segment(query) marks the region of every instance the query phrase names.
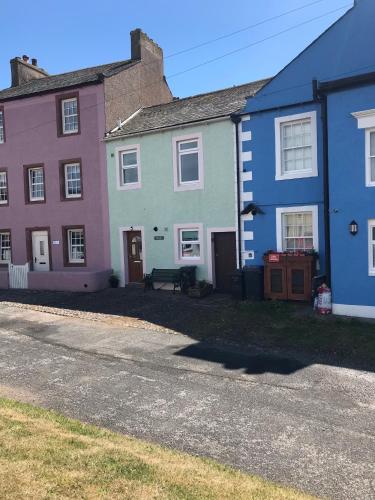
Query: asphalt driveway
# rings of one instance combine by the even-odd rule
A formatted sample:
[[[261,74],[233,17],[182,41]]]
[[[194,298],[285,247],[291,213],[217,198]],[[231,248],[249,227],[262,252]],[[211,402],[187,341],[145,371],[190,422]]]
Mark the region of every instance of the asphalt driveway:
[[[342,499],[375,499],[375,373],[307,363],[302,360],[280,358],[260,350],[244,351],[228,351],[210,346],[182,335],[129,327],[122,328],[98,322],[63,317],[1,305],[0,312],[0,394],[55,409],[69,416],[200,455],[209,456],[240,468],[321,496]]]

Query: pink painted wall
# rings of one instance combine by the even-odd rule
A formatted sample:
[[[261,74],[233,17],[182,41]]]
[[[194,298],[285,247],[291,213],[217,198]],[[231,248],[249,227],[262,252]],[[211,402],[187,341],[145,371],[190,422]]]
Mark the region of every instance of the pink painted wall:
[[[105,130],[104,93],[102,84],[69,89],[67,92],[55,93],[3,102],[6,133],[6,142],[0,145],[0,168],[6,167],[8,171],[9,207],[0,206],[0,229],[11,229],[12,243],[12,259],[14,264],[24,264],[27,258],[26,247],[25,228],[50,226],[51,241],[60,241],[60,245],[51,245],[53,271],[81,272],[85,271],[102,271],[110,269],[107,180],[105,160],[105,147],[102,141]],[[58,138],[57,133],[55,96],[79,90],[81,135]],[[63,257],[62,226],[84,225],[86,233],[86,252],[87,268],[64,268]],[[60,201],[59,161],[73,158],[82,158],[84,200]],[[45,173],[46,203],[40,204],[25,204],[23,165],[44,163]]]

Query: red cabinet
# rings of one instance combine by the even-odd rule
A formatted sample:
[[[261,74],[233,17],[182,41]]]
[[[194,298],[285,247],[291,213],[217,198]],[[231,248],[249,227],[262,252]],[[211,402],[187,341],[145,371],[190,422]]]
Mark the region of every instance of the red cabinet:
[[[264,255],[265,268],[264,273],[265,299],[279,300],[310,301],[312,296],[312,279],[315,275],[316,271],[316,257],[311,255],[286,254],[277,252]]]

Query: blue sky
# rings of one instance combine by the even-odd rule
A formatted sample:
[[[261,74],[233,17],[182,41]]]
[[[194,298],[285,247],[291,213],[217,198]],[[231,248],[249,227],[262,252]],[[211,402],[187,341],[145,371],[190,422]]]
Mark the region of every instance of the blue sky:
[[[182,97],[247,82],[275,74],[350,7],[354,0],[324,0],[291,14],[175,57],[168,56],[196,45],[257,23],[296,8],[311,4],[314,0],[236,0],[230,2],[222,0],[191,0],[187,3],[179,0],[140,0],[136,2],[127,0],[38,0],[34,2],[27,0],[0,0],[2,47],[0,54],[0,88],[8,87],[10,83],[9,59],[25,54],[38,59],[40,65],[52,74],[124,59],[130,56],[129,32],[139,26],[165,50],[165,73],[167,77],[266,38],[318,16],[325,16],[281,35],[168,80],[174,95]],[[323,14],[345,6],[347,7],[327,15]]]

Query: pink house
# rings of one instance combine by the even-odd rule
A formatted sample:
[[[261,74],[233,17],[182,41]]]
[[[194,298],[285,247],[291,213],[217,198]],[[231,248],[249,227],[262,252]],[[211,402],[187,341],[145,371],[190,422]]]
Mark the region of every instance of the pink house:
[[[111,271],[108,220],[108,202],[104,134],[116,127],[119,118],[129,117],[142,107],[172,101],[172,96],[163,74],[163,54],[161,49],[139,29],[131,32],[131,59],[52,76],[38,66],[35,59],[29,60],[27,56],[11,60],[12,87],[0,91],[0,288],[21,287],[40,289],[93,291],[107,286]]]

